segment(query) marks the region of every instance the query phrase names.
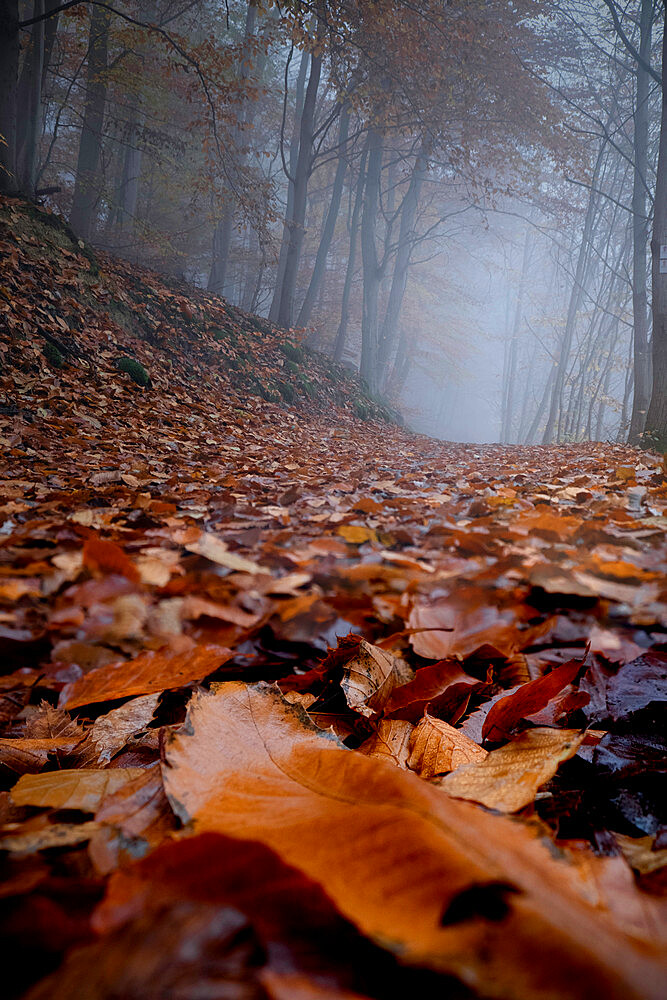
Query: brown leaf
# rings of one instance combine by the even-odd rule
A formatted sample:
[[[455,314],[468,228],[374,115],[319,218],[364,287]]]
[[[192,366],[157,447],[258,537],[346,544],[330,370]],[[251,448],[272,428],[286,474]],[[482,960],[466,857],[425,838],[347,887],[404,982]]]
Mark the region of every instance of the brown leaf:
[[[0,838],[0,849],[18,856],[33,854],[38,851],[73,846],[89,841],[99,829],[97,822],[89,821],[82,823],[70,823],[50,824],[35,830],[28,830],[24,832],[18,832]]]
[[[410,752],[409,743],[414,727],[410,722],[401,720],[393,720],[381,719],[378,724],[377,731],[359,747],[359,752],[372,757],[389,760],[399,767],[407,767],[408,757]]]
[[[536,728],[525,732],[514,741],[488,754],[484,760],[461,767],[453,774],[446,776],[439,785],[450,795],[479,802],[487,807],[504,812],[514,812],[533,802],[539,787],[553,777],[560,763],[574,756],[584,737],[579,731],[544,728]]]
[[[88,568],[102,572],[121,575],[134,582],[138,582],[140,578],[136,567],[126,554],[122,548],[115,543],[92,535],[86,540],[83,550],[83,565]]]
[[[42,774],[22,776],[11,790],[12,799],[16,805],[25,806],[48,807],[56,809],[76,809],[87,812],[95,812],[104,797],[115,793],[126,783],[142,775],[143,768],[113,768],[99,770],[85,769],[59,770]]]
[[[146,728],[151,720],[157,706],[159,694],[155,693],[138,697],[96,719],[88,733],[88,740],[95,745],[98,763],[108,762],[115,753],[122,748],[130,737]]]
[[[517,690],[496,702],[487,715],[483,725],[482,734],[484,740],[489,739],[494,742],[508,738],[519,721],[527,716],[543,709],[553,697],[574,680],[582,668],[582,661],[571,660],[553,669],[550,673],[519,686]]]
[[[106,665],[91,671],[65,687],[60,696],[60,707],[73,708],[135,695],[149,694],[181,686],[195,680],[202,680],[232,657],[234,653],[223,647],[206,645],[175,653],[165,649],[143,653],[134,659]]]
[[[478,679],[467,674],[457,660],[444,660],[439,662],[421,667],[417,670],[413,680],[394,689],[385,707],[385,714],[417,722],[422,716],[426,707],[430,705],[434,710],[442,707],[446,710],[440,714],[444,714],[450,706],[456,707],[460,704],[465,704],[471,691],[482,683]]]
[[[283,702],[274,688],[230,682],[213,694],[194,694],[185,727],[168,746],[164,788],[183,822],[193,820],[196,831],[214,830],[268,844],[286,861],[320,883],[344,914],[366,934],[399,951],[403,961],[419,962],[464,977],[470,988],[508,998],[588,998],[593,994],[621,1000],[663,996],[656,947],[636,943],[600,908],[591,907],[586,895],[594,891],[584,868],[568,865],[566,853],[554,856],[530,829],[450,797],[406,771],[346,749],[311,727],[300,710]],[[471,912],[461,905],[466,917],[441,922],[457,900],[474,889],[478,896],[501,879],[513,889],[503,897],[503,920],[470,919]]]
[[[423,779],[429,779],[456,769],[465,764],[483,760],[488,753],[461,732],[445,722],[426,713],[410,737],[410,754],[407,767],[417,772]]]
[[[382,711],[394,688],[412,677],[412,672],[405,661],[361,639],[356,655],[344,664],[341,684],[348,706],[366,717],[370,718]]]

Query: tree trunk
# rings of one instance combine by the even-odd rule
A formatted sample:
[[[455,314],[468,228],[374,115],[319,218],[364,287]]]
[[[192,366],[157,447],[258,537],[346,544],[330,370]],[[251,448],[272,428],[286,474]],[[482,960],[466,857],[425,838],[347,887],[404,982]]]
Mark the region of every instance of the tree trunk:
[[[16,167],[17,97],[19,57],[18,0],[0,0],[0,193],[15,193],[18,189],[18,181]]]
[[[333,356],[336,363],[340,364],[342,360],[347,337],[347,330],[349,319],[349,308],[356,257],[357,238],[365,183],[365,174],[368,143],[366,143],[361,159],[350,225],[350,243],[341,302],[341,315],[336,337]]]
[[[44,65],[45,20],[32,24],[29,48],[25,55],[18,88],[17,144],[17,170],[21,191],[34,198],[36,185],[38,148],[42,122],[41,107],[41,95]],[[45,11],[44,0],[34,0],[32,12],[32,17],[41,17]]]
[[[507,369],[507,383],[504,412],[505,419],[502,431],[502,443],[511,443],[514,402],[514,395],[516,372],[518,339],[523,315],[523,298],[528,271],[530,247],[531,243],[529,230],[527,229],[525,235],[521,270],[512,331]]]
[[[361,227],[361,241],[363,276],[362,340],[360,374],[368,385],[371,392],[376,393],[379,388],[378,355],[378,304],[381,274],[378,259],[376,241],[377,217],[379,208],[380,186],[383,152],[383,143],[381,133],[376,129],[371,127],[368,143],[368,162],[363,203]]]
[[[308,64],[308,52],[302,52],[295,88],[295,105],[293,126],[289,149],[288,170],[289,168],[287,198],[274,292],[268,318],[272,322],[277,323],[285,268],[286,257],[289,240],[289,223],[292,217],[294,206],[294,180],[299,148],[299,135],[304,96],[306,75]]]
[[[309,77],[305,95],[299,133],[299,148],[294,179],[294,196],[292,216],[288,225],[289,232],[277,320],[278,325],[285,327],[292,327],[294,308],[294,301],[298,271],[305,230],[305,220],[308,184],[311,165],[316,99],[320,80],[322,64],[322,55],[311,54]]]
[[[212,262],[207,287],[208,291],[221,295],[227,294],[227,271],[232,239],[235,205],[230,192],[228,195],[228,200],[214,231],[212,251]],[[247,49],[248,42],[255,32],[257,9],[256,0],[248,0],[244,32],[244,54],[239,71],[239,77],[242,82],[248,78],[250,70]],[[232,140],[234,146],[240,146],[242,141],[242,129],[238,126],[233,129]],[[245,100],[242,100],[239,116],[239,126],[246,122]]]
[[[91,12],[84,118],[79,147],[73,202],[70,217],[70,225],[82,239],[89,240],[94,229],[94,213],[99,193],[99,166],[106,99],[106,77],[110,12],[104,8],[93,6]]]
[[[663,85],[662,94],[661,126],[654,208],[654,224],[651,244],[652,258],[652,304],[653,326],[652,341],[653,375],[652,394],[646,421],[647,443],[661,451],[667,451],[667,257],[661,258],[661,247],[667,248],[667,89]],[[663,72],[667,72],[667,35],[663,22],[663,35],[662,58]],[[661,266],[661,259],[666,262]]]
[[[347,150],[347,143],[349,128],[349,105],[344,105],[341,111],[338,137],[339,145],[339,156],[335,174],[330,204],[326,216],[313,270],[307,291],[296,322],[297,327],[304,327],[308,324],[321,282],[324,276],[327,257],[331,244],[340,208],[345,177],[348,169]]]
[[[602,162],[604,147],[604,142],[600,148],[593,174],[582,238],[577,261],[575,276],[570,298],[565,328],[561,342],[552,388],[550,406],[542,442],[544,444],[552,443],[557,422],[559,418],[567,365],[570,353],[575,324],[582,296],[584,277],[588,255],[588,248],[592,231],[596,205],[596,196],[597,182]]]
[[[648,222],[646,208],[646,188],[648,173],[648,138],[649,120],[648,105],[650,80],[648,71],[638,62],[635,67],[636,77],[636,104],[634,114],[634,166],[632,203],[633,217],[633,266],[632,289],[633,294],[634,396],[629,435],[629,441],[633,444],[640,443],[645,424],[649,400],[650,363],[648,333],[646,250],[648,234]],[[645,62],[650,62],[653,9],[653,0],[641,0],[640,31],[640,55]]]
[[[406,288],[408,271],[412,249],[416,217],[422,186],[428,170],[428,143],[424,139],[417,154],[409,186],[400,209],[400,221],[398,245],[391,286],[379,339],[379,354],[378,359],[380,384],[386,385],[389,371],[389,365],[394,352],[401,310]]]

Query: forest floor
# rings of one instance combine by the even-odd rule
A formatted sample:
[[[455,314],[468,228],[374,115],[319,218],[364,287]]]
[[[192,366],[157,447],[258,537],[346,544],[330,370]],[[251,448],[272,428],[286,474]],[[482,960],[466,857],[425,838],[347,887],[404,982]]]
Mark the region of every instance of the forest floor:
[[[524,448],[441,443],[396,427],[345,371],[304,350],[294,338],[207,296],[78,245],[62,225],[15,201],[0,205],[0,436],[4,457],[0,483],[0,829],[2,970],[9,996],[66,999],[385,1000],[417,994],[511,998],[662,998],[667,844],[664,788],[667,684],[667,475],[661,456],[611,444]],[[119,371],[123,356],[144,366]]]

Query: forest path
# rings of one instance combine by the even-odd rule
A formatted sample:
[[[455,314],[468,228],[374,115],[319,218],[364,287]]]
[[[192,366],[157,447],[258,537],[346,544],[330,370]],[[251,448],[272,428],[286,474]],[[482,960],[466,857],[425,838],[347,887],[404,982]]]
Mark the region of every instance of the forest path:
[[[200,331],[190,355],[134,338],[92,305],[73,331],[55,298],[43,309],[29,281],[18,304],[6,298],[1,439],[5,458],[0,481],[0,777],[4,891],[0,925],[16,995],[66,960],[64,970],[36,985],[31,998],[218,995],[211,984],[234,981],[239,996],[343,1000],[442,989],[444,972],[484,995],[515,997],[661,996],[655,942],[667,820],[656,777],[664,751],[667,526],[665,464],[654,454],[603,443],[544,448],[455,445],[419,437],[377,418],[347,380],[316,358],[298,355],[321,399],[302,393],[292,406],[246,390],[285,365],[278,341],[235,318],[234,338],[246,340],[244,382],[234,385],[204,349],[220,342]],[[87,352],[61,367],[41,361],[45,334],[57,326]],[[143,389],[113,366],[119,343],[151,368],[152,385]],[[174,298],[152,278],[154,290],[183,315],[207,305]],[[182,823],[191,820],[202,835],[173,840]]]

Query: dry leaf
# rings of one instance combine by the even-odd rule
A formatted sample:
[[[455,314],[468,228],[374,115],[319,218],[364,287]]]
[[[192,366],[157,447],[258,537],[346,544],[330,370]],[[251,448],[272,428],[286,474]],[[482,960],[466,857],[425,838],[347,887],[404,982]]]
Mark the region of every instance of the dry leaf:
[[[488,753],[461,732],[445,722],[426,713],[411,735],[410,740],[410,754],[407,766],[418,773],[422,778],[427,779],[452,771],[464,764],[483,760]]]
[[[122,748],[130,737],[147,727],[155,711],[160,694],[149,694],[136,698],[96,719],[88,734],[89,741],[94,744],[98,755],[97,759],[98,763],[108,762],[115,753]]]
[[[361,639],[357,653],[344,664],[341,684],[348,706],[366,717],[370,718],[381,712],[395,687],[411,679],[412,673],[405,661]]]
[[[89,672],[65,687],[60,698],[61,707],[71,708],[137,695],[153,693],[181,686],[195,680],[202,680],[234,655],[231,651],[223,647],[210,645],[194,647],[183,652],[173,653],[166,650],[146,652],[131,660],[105,665]]]
[[[0,850],[7,851],[17,856],[27,855],[42,850],[74,846],[90,840],[99,829],[99,824],[92,821],[80,823],[70,823],[50,824],[39,829],[16,833],[0,837]]]
[[[536,728],[525,732],[514,741],[488,754],[484,760],[464,766],[442,780],[440,786],[450,795],[478,802],[490,808],[505,812],[514,812],[533,802],[539,787],[553,777],[560,763],[573,757],[585,736],[577,730],[562,730],[546,728]]]
[[[182,543],[186,549],[230,570],[253,574],[266,573],[265,569],[250,560],[228,551],[226,544],[214,534],[207,532],[203,532],[192,540],[184,540]],[[174,537],[177,542],[181,537],[177,532]]]
[[[595,890],[581,869],[568,864],[565,853],[554,855],[529,828],[452,798],[407,771],[348,750],[310,726],[301,711],[283,701],[275,688],[230,681],[215,693],[193,695],[185,727],[168,746],[164,780],[168,796],[183,822],[193,821],[196,831],[210,830],[263,842],[324,887],[341,911],[366,934],[399,952],[403,961],[419,962],[462,977],[478,992],[524,1000],[560,998],[588,1000],[593,990],[615,1000],[639,997],[661,998],[663,982],[656,949],[634,941],[586,897]],[[461,900],[474,891],[480,897],[497,895],[499,880],[505,885],[502,921],[453,917]]]
[[[359,752],[369,756],[389,760],[400,767],[407,767],[410,750],[409,745],[410,738],[414,728],[410,722],[401,720],[393,720],[381,719],[378,724],[377,731],[359,747]]]
[[[23,806],[49,807],[55,809],[76,809],[86,812],[95,812],[104,797],[115,793],[126,783],[139,777],[143,772],[142,768],[112,768],[108,769],[76,769],[55,771],[42,774],[22,776],[11,790],[11,797],[16,805]]]
[[[572,660],[553,669],[550,673],[521,685],[513,692],[495,702],[486,716],[482,731],[483,738],[496,742],[509,737],[517,724],[525,717],[543,709],[553,697],[574,680],[582,668],[582,661]]]

